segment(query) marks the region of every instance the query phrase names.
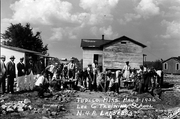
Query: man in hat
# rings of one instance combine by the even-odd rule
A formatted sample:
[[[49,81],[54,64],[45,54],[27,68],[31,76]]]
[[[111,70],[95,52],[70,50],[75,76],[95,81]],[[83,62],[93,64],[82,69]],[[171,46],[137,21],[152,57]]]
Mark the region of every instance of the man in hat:
[[[69,74],[69,78],[73,78],[71,79],[75,78],[75,67],[74,60],[72,58],[70,62],[68,65]]]
[[[25,83],[24,84],[25,78],[25,66],[23,62],[24,58],[22,58],[24,57],[20,58],[20,61],[17,65],[18,74],[17,83],[17,91],[21,91],[25,89],[24,85]]]
[[[11,55],[10,60],[6,65],[7,71],[7,79],[8,77],[7,86],[7,92],[10,93],[14,93],[14,78],[16,78],[16,72],[14,60],[15,58],[16,57],[12,56]]]
[[[92,87],[93,75],[93,71],[92,64],[88,64],[87,72],[88,74],[88,78],[87,85],[89,90],[92,91]]]
[[[69,64],[68,65],[69,77],[70,81],[72,81],[71,84],[71,88],[75,88],[75,81],[74,83],[73,79],[75,79],[75,64],[73,59],[71,59]]]
[[[33,71],[34,67],[32,57],[29,57],[29,61],[26,66],[26,71],[27,69],[26,76],[27,74],[26,85],[26,90],[33,90],[33,89],[35,85],[34,84],[34,80]]]
[[[43,59],[44,61],[43,57],[39,57],[37,63],[35,64],[36,70],[36,72],[37,76],[36,74],[35,79],[39,79],[38,78],[43,70],[45,69],[44,64],[44,63]]]
[[[3,54],[1,57],[0,66],[0,90],[2,90],[2,94],[6,93],[5,92],[5,85],[6,73],[6,69],[5,62],[6,58]]]

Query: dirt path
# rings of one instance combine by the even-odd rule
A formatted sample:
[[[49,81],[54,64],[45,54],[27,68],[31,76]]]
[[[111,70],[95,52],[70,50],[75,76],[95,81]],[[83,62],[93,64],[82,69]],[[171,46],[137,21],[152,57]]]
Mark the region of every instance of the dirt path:
[[[109,113],[111,108],[107,107],[109,104],[109,106],[116,102],[116,99],[114,98],[109,97],[105,96],[103,92],[80,92],[76,93],[76,99],[75,99],[71,102],[68,104],[69,112],[70,113],[65,114],[64,118],[62,119],[108,119],[110,118]]]

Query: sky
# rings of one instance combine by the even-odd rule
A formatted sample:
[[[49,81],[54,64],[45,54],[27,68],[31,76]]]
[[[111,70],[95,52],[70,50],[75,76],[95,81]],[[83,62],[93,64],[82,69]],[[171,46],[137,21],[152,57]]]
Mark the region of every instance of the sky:
[[[122,36],[126,36],[137,41],[142,43],[147,46],[142,53],[147,54],[146,60],[151,61],[159,59],[165,60],[172,57],[180,56],[180,0],[1,0],[1,34],[10,26],[10,22],[14,24],[19,23],[23,24],[30,23],[32,28],[33,28],[33,32],[41,31],[41,35],[44,45],[48,44],[49,51],[50,56],[61,58],[68,58],[75,57],[82,60],[82,54],[83,50],[80,46],[81,42],[81,39],[101,39],[103,34],[105,35],[105,39],[113,40]]]

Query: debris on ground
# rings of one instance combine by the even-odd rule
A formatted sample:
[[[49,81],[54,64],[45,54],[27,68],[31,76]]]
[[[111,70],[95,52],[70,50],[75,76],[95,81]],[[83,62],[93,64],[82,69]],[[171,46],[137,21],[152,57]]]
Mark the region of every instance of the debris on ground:
[[[74,90],[64,90],[62,91],[54,92],[54,94],[53,95],[49,97],[41,98],[36,97],[37,93],[33,92],[29,93],[19,94],[10,95],[9,98],[4,98],[0,100],[1,101],[0,106],[0,118],[12,118],[15,116],[18,118],[29,115],[32,116],[38,115],[42,115],[42,119],[48,119],[51,117],[63,116],[61,114],[66,111],[66,109],[64,105],[71,100],[76,91]],[[28,95],[29,98],[22,99],[25,97],[28,97],[23,95]],[[17,98],[15,97],[16,95],[17,97]],[[11,98],[13,99],[8,99]],[[9,101],[12,100],[14,101]]]

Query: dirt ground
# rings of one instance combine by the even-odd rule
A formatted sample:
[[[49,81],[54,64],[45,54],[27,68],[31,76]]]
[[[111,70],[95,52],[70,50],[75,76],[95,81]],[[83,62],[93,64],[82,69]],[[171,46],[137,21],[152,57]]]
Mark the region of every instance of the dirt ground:
[[[112,92],[91,92],[87,90],[85,91],[76,91],[72,90],[66,91],[62,91],[54,93],[54,96],[50,97],[47,93],[45,98],[41,99],[37,97],[37,92],[35,91],[31,92],[27,92],[19,94],[6,94],[0,98],[0,104],[2,105],[9,102],[17,101],[21,101],[25,99],[29,99],[33,108],[32,110],[27,110],[20,112],[13,112],[4,114],[0,114],[0,119],[110,119],[108,118],[117,119],[172,119],[176,119],[180,118],[178,114],[180,111],[180,86],[174,81],[169,80],[166,78],[166,82],[163,89],[160,98],[153,97],[150,93],[137,94],[131,90],[121,89],[120,94]],[[57,113],[53,115],[47,111],[42,110],[44,104],[61,105],[63,108],[63,110],[58,110]],[[173,116],[174,113],[174,118]]]
[[[107,110],[109,109],[102,106],[104,105],[97,107],[98,104],[96,103],[100,102],[100,103],[105,105],[109,105],[111,104],[105,101],[103,103],[104,98],[106,98],[113,99],[108,96],[105,96],[105,94],[101,92],[79,92],[76,94],[76,98],[70,103],[69,103],[68,107],[70,112],[64,115],[63,119],[108,119],[109,117],[105,115],[105,112],[109,111]]]
[[[10,113],[3,115],[0,116],[1,119],[56,119],[109,119],[107,118],[119,119],[165,119],[161,116],[169,114],[168,110],[177,110],[180,106],[180,91],[168,90],[162,93],[161,100],[159,100],[151,96],[150,94],[146,93],[137,95],[132,93],[132,92],[133,91],[124,89],[125,90],[121,90],[120,94],[118,94],[111,92],[93,92],[87,91],[83,92],[77,91],[72,95],[69,97],[69,101],[65,102],[60,101],[53,98],[54,97],[49,97],[42,99],[38,98],[36,92],[30,92],[22,94],[17,94],[11,95],[9,94],[4,97],[6,102],[24,100],[22,99],[28,98],[32,101],[31,104],[33,108],[40,109],[43,107],[43,104],[56,104],[63,105],[65,109],[66,110],[60,111],[59,111],[57,115],[53,116],[48,114],[41,111],[35,113],[34,110],[29,110],[22,112],[15,113],[17,112]],[[141,108],[137,107],[141,105],[139,104],[146,105],[146,107],[153,107],[153,109],[146,109],[137,113],[137,115],[133,114],[134,115],[127,116],[127,114],[122,115],[122,112],[126,110],[123,104],[132,104],[132,102],[136,102],[138,106],[133,107],[135,108],[126,108],[130,111],[134,113],[135,112]],[[116,107],[111,107],[114,106]],[[113,116],[110,115],[112,114]]]
[[[121,90],[121,93],[117,95],[116,93],[111,92],[107,93],[101,92],[77,92],[75,98],[67,106],[69,112],[64,115],[62,119],[106,119],[110,118],[117,119],[129,119],[127,118],[134,119],[164,119],[170,115],[174,111],[180,108],[180,102],[179,98],[180,96],[180,92],[168,91],[164,92],[162,95],[161,99],[154,98],[154,97],[147,93],[143,94],[136,95],[132,95],[132,91],[128,90]],[[133,100],[134,98],[134,100],[139,99],[138,103],[136,104],[141,104],[146,106],[150,106],[151,105],[153,109],[146,109],[136,114],[128,116],[127,114],[121,115],[123,111],[123,107],[109,107],[113,105],[116,106],[123,106],[123,104],[132,104]],[[134,112],[138,112],[136,111],[140,109],[135,108],[133,109],[129,109],[129,111]],[[111,116],[111,112],[114,113],[115,116]],[[174,116],[176,117],[171,119],[179,118],[177,117],[179,116]],[[121,110],[118,109],[121,108]]]

